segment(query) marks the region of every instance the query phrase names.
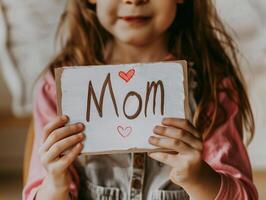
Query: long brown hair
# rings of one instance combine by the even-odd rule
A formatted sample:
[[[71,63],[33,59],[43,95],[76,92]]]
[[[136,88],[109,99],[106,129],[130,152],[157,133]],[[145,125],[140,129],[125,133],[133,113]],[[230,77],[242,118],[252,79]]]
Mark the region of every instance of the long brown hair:
[[[237,52],[234,44],[231,38],[227,33],[221,21],[211,0],[202,0],[198,1],[192,0],[186,0],[183,4],[177,5],[177,10],[176,19],[168,31],[168,43],[169,51],[179,59],[183,59],[194,62],[198,77],[198,82],[199,86],[196,92],[197,107],[193,121],[194,125],[207,136],[212,130],[217,122],[222,118],[219,110],[222,110],[218,97],[220,91],[225,91],[230,98],[238,104],[240,119],[246,131],[248,144],[252,140],[254,133],[254,120],[249,101],[247,95],[244,80],[239,68],[239,64],[237,58]],[[48,66],[52,72],[57,67],[79,65],[96,65],[105,63],[103,54],[106,42],[112,37],[101,25],[96,16],[96,6],[92,4],[87,0],[69,0],[67,7],[62,16],[58,31],[62,47],[60,52]],[[221,82],[226,77],[230,79],[233,89],[222,85]],[[209,104],[213,105],[213,110],[210,115],[206,115]],[[234,94],[236,90],[238,95]]]

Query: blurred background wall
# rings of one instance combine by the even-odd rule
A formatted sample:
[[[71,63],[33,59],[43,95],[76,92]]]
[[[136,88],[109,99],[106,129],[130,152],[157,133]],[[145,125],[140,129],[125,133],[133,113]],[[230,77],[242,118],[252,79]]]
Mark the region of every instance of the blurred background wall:
[[[54,43],[56,27],[67,0],[29,0],[25,1],[17,0],[0,0],[0,199],[6,197],[12,193],[14,197],[9,196],[4,199],[20,199],[22,165],[26,135],[31,115],[32,101],[32,89],[34,81],[40,72],[46,65],[55,53]],[[265,109],[266,99],[266,0],[215,0],[219,14],[236,41],[241,52],[240,60],[242,69],[247,80],[256,122],[256,134],[252,143],[248,148],[249,153],[255,173],[255,177],[260,190],[266,189],[261,183],[266,180],[260,177],[266,177],[266,148],[264,143],[266,142],[266,113]],[[266,196],[261,197],[260,199],[266,199]]]
[[[31,116],[32,102],[32,88],[38,75],[51,59],[55,52],[54,44],[56,29],[61,14],[65,6],[66,0],[49,0],[45,1],[39,0],[0,0],[0,200],[16,200],[21,199],[22,181],[22,174],[23,158],[26,136]]]
[[[228,27],[229,30],[233,36],[239,47],[241,55],[240,54],[241,67],[246,78],[248,85],[256,123],[256,131],[254,140],[248,148],[253,167],[257,169],[266,169],[266,149],[265,145],[266,137],[266,114],[265,110],[266,106],[266,0],[216,0],[218,12]]]

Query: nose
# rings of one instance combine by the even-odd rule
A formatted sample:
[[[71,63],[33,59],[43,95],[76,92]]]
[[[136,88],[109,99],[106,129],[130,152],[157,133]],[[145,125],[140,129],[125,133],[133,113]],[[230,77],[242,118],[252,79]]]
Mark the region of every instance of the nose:
[[[150,0],[123,0],[123,3],[128,4],[132,4],[137,5],[146,3]]]

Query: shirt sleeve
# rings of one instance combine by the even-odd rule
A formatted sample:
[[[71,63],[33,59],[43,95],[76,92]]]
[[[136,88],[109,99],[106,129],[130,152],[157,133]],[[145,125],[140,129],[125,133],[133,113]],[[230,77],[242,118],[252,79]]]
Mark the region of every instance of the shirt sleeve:
[[[23,200],[33,200],[35,197],[38,189],[42,183],[45,176],[46,172],[44,168],[41,163],[38,153],[43,140],[43,136],[42,131],[44,126],[51,120],[56,117],[56,93],[54,80],[51,74],[49,72],[39,80],[35,88],[34,101],[33,108],[34,130],[34,137],[32,153],[30,163],[28,179],[26,184],[23,190]],[[72,182],[70,188],[71,196],[75,199],[77,198],[78,184],[79,181],[77,173],[72,165],[70,168],[70,172],[72,176]]]
[[[221,124],[214,128],[214,131],[210,135],[204,142],[204,152],[203,156],[206,162],[215,170],[220,174],[221,178],[221,185],[218,193],[215,200],[226,200],[230,199],[239,200],[257,200],[258,196],[256,188],[253,183],[251,166],[247,152],[245,147],[242,141],[242,125],[241,120],[239,114],[239,108],[237,104],[237,101],[233,101],[225,92],[220,92],[219,97],[220,102],[223,108],[223,112],[226,113],[226,122]],[[232,89],[232,86],[229,80],[225,80],[225,84]],[[234,98],[236,96],[233,94]]]

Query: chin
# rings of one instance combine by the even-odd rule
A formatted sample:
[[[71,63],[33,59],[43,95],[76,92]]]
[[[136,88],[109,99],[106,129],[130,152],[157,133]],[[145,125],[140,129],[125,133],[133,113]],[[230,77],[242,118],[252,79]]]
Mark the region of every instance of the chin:
[[[130,45],[139,46],[143,46],[150,43],[152,41],[151,38],[153,37],[138,37],[134,36],[132,37],[127,37],[119,38],[121,42],[122,41],[124,43],[126,43]]]

